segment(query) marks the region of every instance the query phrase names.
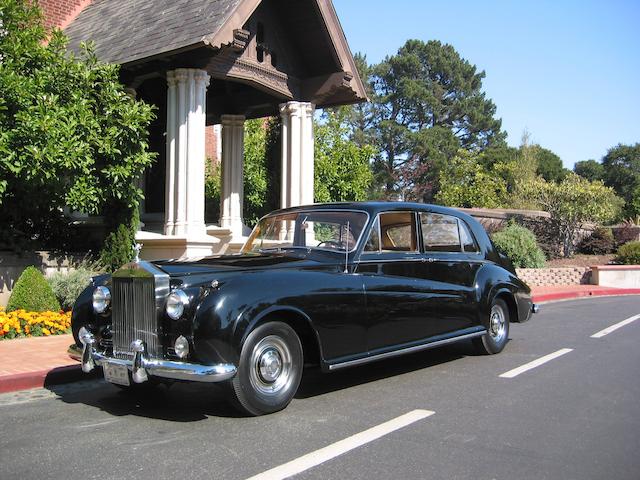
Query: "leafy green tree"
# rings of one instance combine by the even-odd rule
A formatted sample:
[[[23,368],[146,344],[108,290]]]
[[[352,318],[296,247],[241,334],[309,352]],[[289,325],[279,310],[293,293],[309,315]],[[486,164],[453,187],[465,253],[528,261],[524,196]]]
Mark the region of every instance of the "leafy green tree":
[[[624,216],[633,217],[640,215],[640,142],[633,145],[626,145],[620,144],[610,149],[602,160],[602,164],[604,169],[604,178],[605,184],[612,187],[625,201]]]
[[[135,181],[154,160],[147,147],[147,129],[154,116],[152,107],[129,96],[119,82],[117,66],[99,63],[90,48],[78,58],[67,53],[65,36],[59,31],[46,32],[37,3],[25,0],[0,0],[0,188],[0,221],[3,225],[0,241],[4,246],[18,247],[15,241],[30,242],[39,248],[55,247],[67,230],[68,222],[64,214],[66,209],[95,214],[124,213],[124,217],[108,222],[112,232],[121,223],[128,224],[141,196]]]
[[[373,176],[369,165],[375,153],[374,147],[366,144],[359,145],[349,140],[350,132],[343,109],[325,111],[321,122],[315,126],[315,201],[320,202],[353,201],[362,201],[367,199]]]
[[[482,80],[485,74],[459,55],[452,46],[435,41],[408,40],[395,55],[387,57],[379,64],[365,70],[371,104],[359,126],[368,130],[380,152],[374,164],[376,178],[383,182],[387,195],[400,190],[422,200],[430,200],[436,189],[439,169],[461,149],[482,150],[504,141],[505,135],[501,130],[501,121],[495,118],[496,107],[482,91]]]
[[[536,172],[546,180],[552,182],[561,182],[569,171],[563,167],[563,163],[559,156],[554,153],[550,150],[534,144],[531,148],[534,150],[533,154],[535,155],[537,162],[537,168]]]
[[[591,182],[571,172],[559,183],[548,182],[541,178],[525,183],[520,183],[518,187],[520,194],[551,215],[550,222],[552,229],[555,230],[563,256],[568,257],[573,255],[578,232],[588,223],[605,223],[616,217],[623,203],[621,199],[616,196],[613,189],[605,186],[602,182]]]
[[[457,154],[440,172],[440,188],[435,198],[438,203],[449,206],[470,208],[474,207],[487,208],[497,208],[502,206],[507,194],[506,184],[502,178],[494,173],[485,169],[478,159],[478,155],[471,153],[461,148]]]
[[[605,173],[604,166],[599,162],[590,158],[589,160],[576,162],[573,170],[576,174],[590,181],[604,180]]]

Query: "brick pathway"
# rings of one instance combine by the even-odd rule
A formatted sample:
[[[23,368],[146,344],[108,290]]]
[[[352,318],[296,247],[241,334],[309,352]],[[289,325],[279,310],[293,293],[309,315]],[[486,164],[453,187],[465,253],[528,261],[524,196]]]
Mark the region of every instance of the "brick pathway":
[[[78,362],[70,358],[67,353],[67,349],[73,342],[73,335],[57,335],[48,337],[38,337],[0,341],[0,377],[37,371],[50,370],[57,367],[72,365],[78,365]]]

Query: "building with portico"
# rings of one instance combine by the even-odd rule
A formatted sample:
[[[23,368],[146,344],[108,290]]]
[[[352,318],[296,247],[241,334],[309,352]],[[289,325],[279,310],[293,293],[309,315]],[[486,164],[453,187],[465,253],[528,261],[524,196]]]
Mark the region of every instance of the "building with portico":
[[[280,115],[282,127],[280,201],[282,207],[312,203],[314,171],[313,118],[315,109],[364,101],[367,97],[331,0],[121,0],[68,1],[40,0],[48,23],[62,27],[70,41],[69,49],[79,51],[81,42],[92,41],[100,61],[121,64],[121,80],[131,94],[157,106],[157,118],[150,131],[150,148],[158,153],[157,161],[141,181],[145,195],[141,210],[142,227],[136,238],[143,246],[142,257],[147,259],[204,255],[237,250],[248,233],[243,217],[243,178],[244,122],[248,119]],[[204,179],[207,139],[220,133],[221,193],[220,219],[214,224],[206,224]]]

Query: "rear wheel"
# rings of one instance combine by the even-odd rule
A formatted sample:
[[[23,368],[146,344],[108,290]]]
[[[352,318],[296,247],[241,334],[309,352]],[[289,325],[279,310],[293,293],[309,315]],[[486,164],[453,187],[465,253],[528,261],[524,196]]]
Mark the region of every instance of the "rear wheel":
[[[495,299],[490,310],[487,333],[481,337],[473,339],[474,345],[479,353],[484,354],[496,354],[503,350],[508,340],[509,332],[509,310],[504,300],[500,299]]]
[[[243,345],[237,374],[231,382],[232,401],[236,407],[248,414],[256,416],[278,411],[286,407],[293,398],[298,388],[302,376],[303,360],[303,352],[301,343],[295,331],[287,324],[280,322],[270,322],[259,326],[249,334]]]

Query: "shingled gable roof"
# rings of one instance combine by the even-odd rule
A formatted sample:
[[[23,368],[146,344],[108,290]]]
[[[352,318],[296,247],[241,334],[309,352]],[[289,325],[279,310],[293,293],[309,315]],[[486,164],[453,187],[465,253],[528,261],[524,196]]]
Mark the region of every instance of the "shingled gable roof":
[[[203,45],[221,29],[243,0],[95,0],[83,10],[65,30],[70,42],[68,47],[73,51],[79,51],[79,42],[91,40],[95,42],[97,55],[100,60],[106,62],[124,64],[174,51]]]
[[[94,41],[98,58],[102,61],[126,66],[140,64],[152,59],[206,46],[218,49],[234,42],[234,30],[242,27],[264,0],[95,0],[81,12],[65,30],[70,42],[69,49],[78,52],[82,41]],[[291,0],[310,3],[315,6],[327,30],[328,47],[337,63],[337,71],[333,70],[330,77],[309,78],[308,89],[322,94],[308,97],[320,107],[365,101],[367,96],[345,37],[331,0]],[[346,96],[339,91],[346,83],[352,92]]]

